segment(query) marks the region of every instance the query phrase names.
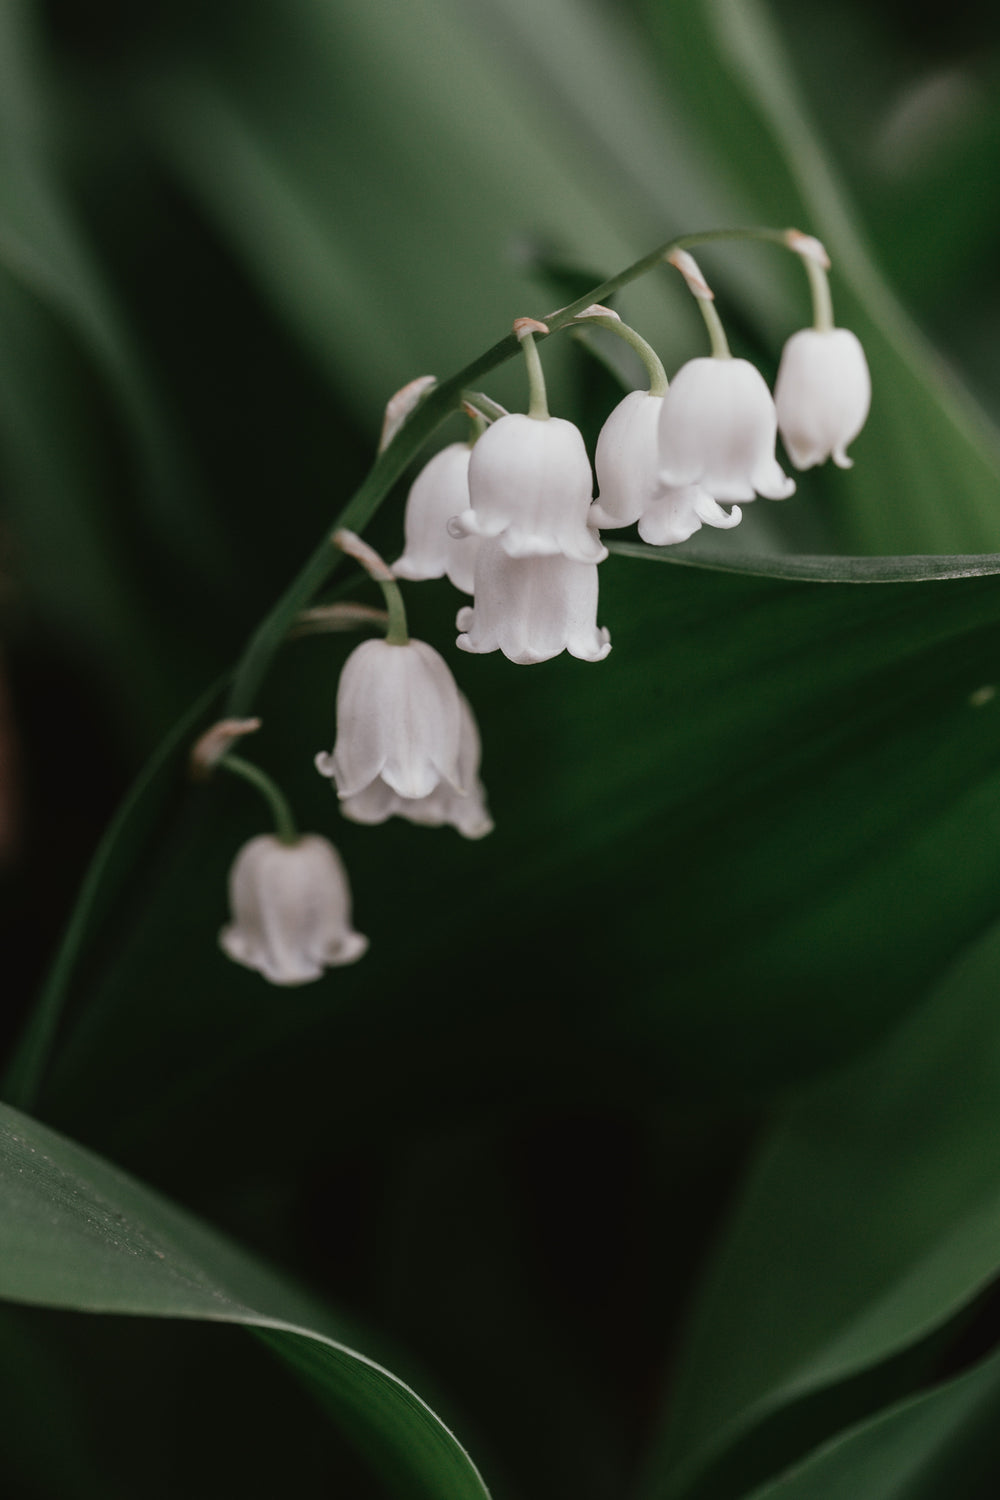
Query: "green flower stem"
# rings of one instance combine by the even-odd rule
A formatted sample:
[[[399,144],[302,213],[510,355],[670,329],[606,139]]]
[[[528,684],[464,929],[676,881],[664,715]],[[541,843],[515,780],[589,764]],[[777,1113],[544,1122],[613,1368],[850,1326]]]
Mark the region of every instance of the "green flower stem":
[[[496,420],[508,414],[507,410],[501,405],[483,392],[470,390],[462,393],[462,402],[479,409],[488,419]]]
[[[699,295],[696,300],[705,322],[708,331],[711,344],[711,353],[713,358],[728,359],[732,358],[728,342],[720,317],[713,301]]]
[[[426,442],[461,403],[463,389],[475,387],[484,377],[519,353],[519,340],[511,332],[449,379],[434,387],[420,402],[379,457],[357,491],[337,517],[333,527],[362,531]],[[237,667],[225,711],[226,717],[247,717],[271,662],[299,612],[306,607],[339,563],[339,554],[330,547],[326,533],[306,564],[254,632]],[[668,241],[566,306],[543,318],[552,334],[572,325],[577,315],[595,303],[602,303],[629,284],[660,266],[672,251],[710,242],[760,238],[789,248],[783,230],[753,227],[740,229],[707,231]]]
[[[406,612],[400,588],[391,570],[377,551],[351,530],[342,528],[335,532],[332,540],[335,546],[359,563],[371,579],[380,585],[387,607],[387,621],[386,642],[392,645],[408,645],[409,639]]]
[[[595,315],[580,321],[580,326],[594,324],[615,334],[632,347],[643,362],[649,375],[649,394],[658,397],[664,396],[668,389],[668,381],[663,364],[653,347],[635,330],[616,317]]]
[[[276,833],[281,842],[290,845],[298,842],[299,834],[288,800],[272,778],[255,764],[237,755],[225,754],[215,764],[217,768],[227,770],[256,788],[268,804],[274,820]]]
[[[547,420],[549,416],[545,380],[540,358],[531,332],[521,334],[520,341],[526,364],[530,395],[528,416],[537,420]]]
[[[387,643],[393,645],[405,645],[409,643],[408,623],[402,593],[396,580],[378,579],[385,599],[388,617],[388,625],[385,637]]]
[[[827,271],[810,256],[800,256],[808,275],[813,308],[813,326],[817,331],[826,332],[833,331],[834,325],[833,309]]]

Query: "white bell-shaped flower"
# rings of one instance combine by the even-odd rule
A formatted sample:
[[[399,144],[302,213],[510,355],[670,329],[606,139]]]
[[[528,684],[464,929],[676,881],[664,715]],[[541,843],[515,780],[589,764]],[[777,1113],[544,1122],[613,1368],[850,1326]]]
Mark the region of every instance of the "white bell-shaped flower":
[[[636,522],[662,489],[660,481],[659,426],[664,397],[645,391],[632,391],[616,406],[605,422],[598,437],[595,454],[595,467],[598,485],[598,497],[590,512],[590,525],[605,528],[624,527]]]
[[[353,963],[367,951],[368,939],[355,931],[351,923],[351,897],[347,877],[338,853],[326,839],[310,833],[289,844],[270,834],[252,838],[239,852],[230,872],[229,888],[232,922],[219,933],[220,946],[231,959],[262,974],[272,985],[300,985],[320,978],[325,967]]]
[[[609,632],[596,624],[598,596],[597,564],[572,561],[560,555],[512,559],[498,540],[483,542],[477,563],[474,604],[458,612],[459,648],[474,653],[487,653],[498,649],[514,663],[529,664],[545,661],[565,651],[588,662],[602,660],[611,649]]]
[[[692,359],[677,372],[663,401],[660,423],[661,479],[670,488],[698,485],[718,501],[753,500],[758,493],[772,499],[785,499],[795,491],[795,481],[786,476],[775,459],[777,423],[774,401],[760,372],[745,359],[707,357]]]
[[[408,495],[405,512],[405,550],[391,568],[397,576],[413,581],[439,578],[447,575],[454,586],[468,594],[472,594],[475,557],[479,543],[477,537],[455,537],[447,529],[448,520],[468,508],[470,503],[468,478],[471,449],[467,442],[449,444],[431,458],[413,482]]]
[[[638,521],[640,537],[654,546],[670,545],[685,541],[705,524],[727,529],[739,524],[742,514],[738,506],[727,512],[699,484],[667,488],[660,477],[659,426],[664,397],[637,390],[626,396],[611,413],[598,438],[595,461],[600,493],[590,512],[591,524],[601,527],[620,527]]]
[[[835,464],[844,469],[853,465],[845,450],[862,429],[870,408],[871,388],[870,374],[862,346],[853,331],[840,328],[821,330],[811,328],[798,331],[790,337],[784,346],[775,387],[775,400],[779,430],[787,452],[798,469],[807,469],[832,457]]]
[[[662,489],[658,497],[648,504],[639,520],[638,531],[643,540],[653,546],[674,545],[687,540],[705,524],[722,529],[731,529],[740,523],[743,515],[740,507],[734,505],[728,513],[706,490],[695,484],[672,489]]]
[[[595,531],[588,526],[588,514],[592,498],[592,473],[582,434],[571,422],[558,418],[537,418],[522,414],[507,414],[496,421],[475,443],[469,467],[470,507],[454,517],[450,524],[451,534],[496,538],[509,558],[560,556],[582,563],[596,563],[608,555]]]
[[[442,782],[427,796],[414,799],[403,798],[379,778],[354,796],[344,798],[340,805],[344,816],[358,823],[379,824],[396,815],[422,826],[452,825],[464,838],[477,839],[489,834],[495,827],[487,809],[485,791],[479,776],[481,745],[477,724],[467,700],[460,694],[461,725],[458,764],[459,781],[466,791],[460,792],[447,782]]]
[[[321,752],[314,760],[319,773],[335,780],[341,799],[353,797],[379,780],[401,797],[414,800],[428,796],[444,781],[461,791],[459,756],[461,723],[460,694],[447,664],[430,645],[415,639],[399,645],[375,638],[356,647],[343,667],[337,694],[337,733],[333,753]]]

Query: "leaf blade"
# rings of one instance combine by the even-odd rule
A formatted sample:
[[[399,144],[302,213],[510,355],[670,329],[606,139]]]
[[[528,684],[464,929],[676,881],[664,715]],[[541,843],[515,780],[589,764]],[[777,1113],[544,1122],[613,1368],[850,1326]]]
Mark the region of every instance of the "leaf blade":
[[[269,1342],[294,1363],[303,1363],[299,1342],[311,1344],[307,1369],[377,1462],[381,1448],[387,1469],[406,1474],[411,1494],[481,1500],[489,1494],[469,1455],[425,1402],[393,1373],[346,1341],[354,1336],[344,1325],[208,1228],[103,1160],[8,1106],[0,1107],[0,1296],[19,1303],[84,1311],[229,1322],[267,1331]]]

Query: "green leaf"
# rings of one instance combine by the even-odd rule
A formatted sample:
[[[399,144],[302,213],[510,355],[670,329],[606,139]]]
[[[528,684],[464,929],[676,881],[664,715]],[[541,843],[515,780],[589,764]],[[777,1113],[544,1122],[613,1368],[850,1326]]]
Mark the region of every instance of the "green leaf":
[[[13,1301],[72,1310],[228,1322],[263,1331],[266,1341],[305,1376],[384,1475],[405,1493],[431,1500],[482,1500],[488,1493],[466,1450],[420,1398],[392,1373],[352,1346],[354,1335],[269,1270],[161,1197],[84,1149],[7,1106],[0,1106],[0,1296]]]
[[[1000,928],[996,928],[960,962],[924,1005],[861,1062],[807,1093],[765,1141],[696,1309],[674,1394],[670,1431],[650,1477],[651,1494],[678,1494],[715,1454],[781,1407],[887,1360],[944,1324],[1000,1273],[1000,1141],[994,1123],[1000,1080],[1000,1021],[995,1002],[995,977],[1000,959]]]
[[[998,1453],[996,1413],[1000,1392],[1000,1357],[995,1355],[980,1366],[934,1390],[897,1405],[877,1417],[845,1432],[785,1475],[754,1490],[749,1500],[872,1500],[938,1500],[945,1495],[969,1500],[994,1493]]]
[[[607,541],[609,551],[619,556],[763,578],[833,583],[875,584],[917,582],[995,575],[1000,573],[1000,554],[893,556],[865,557],[747,554],[702,541],[657,549],[637,543]]]

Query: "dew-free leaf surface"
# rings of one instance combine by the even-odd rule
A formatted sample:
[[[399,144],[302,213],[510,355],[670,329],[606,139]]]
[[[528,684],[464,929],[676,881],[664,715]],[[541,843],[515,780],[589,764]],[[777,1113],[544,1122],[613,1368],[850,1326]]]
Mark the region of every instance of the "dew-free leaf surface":
[[[375,1464],[403,1495],[481,1500],[489,1493],[467,1453],[419,1396],[393,1374],[351,1346],[352,1334],[261,1264],[126,1174],[17,1111],[0,1105],[0,1296],[11,1301],[80,1311],[228,1322],[263,1331],[269,1345],[301,1372]]]

